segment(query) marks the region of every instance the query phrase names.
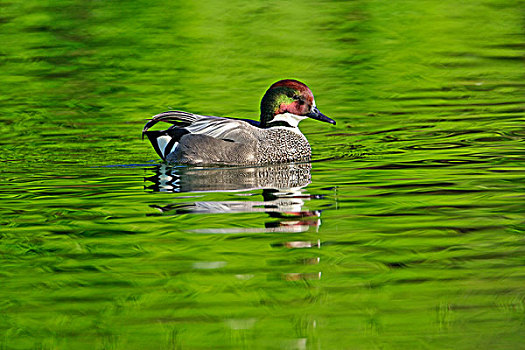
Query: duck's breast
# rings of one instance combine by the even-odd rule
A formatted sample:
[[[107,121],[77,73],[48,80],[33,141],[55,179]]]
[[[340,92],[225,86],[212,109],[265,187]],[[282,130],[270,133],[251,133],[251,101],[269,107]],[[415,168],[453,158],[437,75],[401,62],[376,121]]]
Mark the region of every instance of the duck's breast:
[[[311,157],[311,148],[305,136],[296,128],[291,129],[287,127],[277,127],[267,129],[262,133],[258,144],[258,148],[257,152],[262,162],[267,163],[279,163],[303,161],[309,161]]]

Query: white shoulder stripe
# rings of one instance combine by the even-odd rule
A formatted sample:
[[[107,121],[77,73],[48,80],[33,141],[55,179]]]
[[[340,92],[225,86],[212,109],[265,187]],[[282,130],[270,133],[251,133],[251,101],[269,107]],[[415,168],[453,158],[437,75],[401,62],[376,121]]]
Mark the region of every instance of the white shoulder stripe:
[[[190,133],[207,135],[207,136],[219,138],[223,136],[230,131],[234,129],[239,127],[239,122],[228,120],[221,120],[210,122],[210,120],[203,120],[192,123],[190,126],[185,127]]]

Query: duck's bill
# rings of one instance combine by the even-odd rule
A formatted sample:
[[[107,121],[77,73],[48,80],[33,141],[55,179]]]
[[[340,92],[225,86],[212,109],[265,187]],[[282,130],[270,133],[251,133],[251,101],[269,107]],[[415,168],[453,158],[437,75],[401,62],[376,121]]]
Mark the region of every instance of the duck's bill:
[[[334,120],[328,117],[320,112],[317,107],[314,107],[311,112],[306,115],[307,117],[318,120],[320,121],[329,123],[335,125],[336,123]]]

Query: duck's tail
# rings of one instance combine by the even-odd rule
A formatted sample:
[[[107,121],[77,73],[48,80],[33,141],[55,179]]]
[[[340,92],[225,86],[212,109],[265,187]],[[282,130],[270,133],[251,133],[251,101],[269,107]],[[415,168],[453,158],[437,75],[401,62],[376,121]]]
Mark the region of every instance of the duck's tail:
[[[158,155],[165,161],[168,155],[176,149],[181,137],[190,132],[184,128],[182,128],[203,117],[191,113],[180,111],[167,111],[153,116],[149,122],[147,122],[142,131],[142,138],[146,135],[150,141]],[[156,131],[148,130],[159,122],[165,122],[173,124],[173,126],[166,130]]]
[[[177,147],[182,136],[188,133],[188,131],[182,128],[170,128],[170,129],[158,131],[148,130],[143,133],[147,136],[153,147],[158,155],[166,162],[167,155],[175,151]]]

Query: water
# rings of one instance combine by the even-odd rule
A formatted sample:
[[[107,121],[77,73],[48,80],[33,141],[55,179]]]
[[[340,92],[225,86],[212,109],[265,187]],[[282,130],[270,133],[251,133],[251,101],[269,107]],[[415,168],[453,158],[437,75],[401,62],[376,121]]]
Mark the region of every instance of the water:
[[[201,349],[240,348],[331,349],[513,349],[524,348],[524,197],[525,191],[524,126],[523,1],[416,1],[394,2],[370,1],[335,2],[303,1],[159,2],[9,1],[0,2],[0,173],[0,349]],[[147,117],[171,108],[206,114],[257,119],[260,98],[271,83],[284,78],[296,78],[310,85],[321,111],[339,122],[334,126],[306,120],[300,126],[311,142],[315,158],[311,164],[243,169],[196,169],[164,166],[140,133]]]

